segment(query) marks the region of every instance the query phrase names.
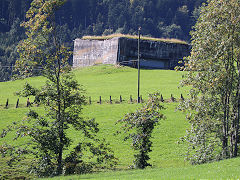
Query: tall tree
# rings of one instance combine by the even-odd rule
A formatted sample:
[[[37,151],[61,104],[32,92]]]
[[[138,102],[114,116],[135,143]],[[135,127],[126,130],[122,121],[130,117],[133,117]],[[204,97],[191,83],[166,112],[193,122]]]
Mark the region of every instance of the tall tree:
[[[61,175],[64,169],[66,174],[75,173],[78,165],[83,166],[90,171],[94,167],[102,163],[110,162],[115,159],[111,151],[104,142],[97,139],[96,134],[98,131],[98,125],[94,119],[83,119],[80,115],[82,107],[85,103],[85,98],[82,90],[79,84],[74,80],[71,72],[71,68],[68,63],[71,53],[67,47],[61,42],[62,37],[58,34],[55,21],[55,13],[65,2],[65,0],[33,0],[26,16],[27,20],[22,24],[26,29],[26,34],[27,38],[19,43],[18,48],[20,59],[16,63],[16,69],[21,77],[27,77],[32,75],[35,70],[41,70],[41,74],[47,78],[46,85],[39,89],[34,88],[30,85],[26,84],[23,91],[18,94],[25,96],[35,96],[36,103],[42,103],[48,112],[43,116],[32,110],[30,110],[26,118],[22,123],[16,124],[6,130],[3,130],[2,137],[6,135],[8,131],[17,130],[17,138],[28,136],[32,139],[23,144],[19,147],[1,146],[0,151],[4,154],[10,152],[12,161],[19,159],[19,155],[30,154],[34,155],[32,167],[34,171],[40,176]],[[68,137],[67,130],[70,128],[81,132],[85,139],[90,139],[90,142],[80,141],[74,150],[64,159],[63,156],[64,151],[70,146],[72,140]],[[83,160],[83,151],[88,148],[88,153],[92,153],[96,163],[92,163],[86,167],[86,165]]]
[[[187,157],[194,163],[202,163],[213,160],[232,157],[236,157],[238,153],[239,133],[240,95],[240,36],[240,0],[209,0],[201,9],[201,13],[192,33],[192,51],[190,56],[186,58],[184,70],[188,72],[182,84],[191,86],[190,95],[190,99],[186,100],[180,107],[180,109],[187,111],[187,118],[192,126],[184,139],[189,143],[189,147]]]

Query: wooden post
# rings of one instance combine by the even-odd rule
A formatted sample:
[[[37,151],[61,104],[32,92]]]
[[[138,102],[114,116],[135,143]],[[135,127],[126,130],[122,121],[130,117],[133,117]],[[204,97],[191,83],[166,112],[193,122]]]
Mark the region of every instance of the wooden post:
[[[91,97],[89,97],[89,104],[91,104]]]
[[[102,102],[101,97],[100,95],[99,101],[100,105]]]
[[[171,93],[171,99],[173,103],[175,100],[172,94]]]
[[[9,99],[7,99],[5,106],[5,108],[8,108],[9,104]]]
[[[181,95],[181,100],[185,101],[184,100],[184,98],[182,94]]]
[[[110,104],[112,104],[112,100],[110,95]]]
[[[130,102],[132,103],[133,102],[132,95],[130,95]]]
[[[141,27],[139,27],[138,30],[138,94],[137,103],[140,103],[140,35]]]
[[[122,96],[120,94],[120,104],[122,101]]]
[[[19,106],[19,97],[16,104],[16,108],[20,107]]]
[[[161,97],[160,101],[163,102],[164,102],[164,100],[162,95],[161,93]]]
[[[31,104],[29,98],[27,100],[27,106],[28,108]]]

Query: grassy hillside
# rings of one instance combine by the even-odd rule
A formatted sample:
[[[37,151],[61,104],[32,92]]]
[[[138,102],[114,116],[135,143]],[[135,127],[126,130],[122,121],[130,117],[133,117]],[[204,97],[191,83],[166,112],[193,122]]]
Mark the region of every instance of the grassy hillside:
[[[131,95],[137,100],[137,70],[127,67],[120,67],[116,68],[110,65],[106,65],[102,66],[96,66],[79,69],[74,71],[76,78],[86,91],[86,96],[91,96],[93,100],[97,101],[101,95],[103,99],[108,100],[110,95],[115,99],[119,100],[119,96],[122,95],[124,100],[129,100],[129,96]],[[179,83],[181,79],[182,72],[178,72],[166,70],[141,70],[140,91],[143,96],[143,98],[147,98],[148,94],[155,91],[159,91],[163,94],[164,98],[170,98],[171,93],[176,97],[180,97],[180,93],[186,94],[186,91],[183,89],[178,89]],[[25,82],[31,82],[32,85],[38,87],[44,84],[45,79],[41,77],[35,77],[23,80],[4,82],[0,83],[0,108],[4,106],[6,102],[7,98],[9,98],[9,102],[12,107],[14,107],[16,103],[18,97],[13,95],[15,92],[20,90]],[[20,103],[25,104],[25,99],[20,99]]]
[[[185,134],[185,130],[189,126],[184,118],[184,114],[175,110],[177,103],[163,102],[166,109],[162,112],[166,115],[167,119],[162,121],[155,129],[153,135],[153,150],[150,155],[151,159],[150,162],[154,167],[143,171],[127,170],[129,165],[131,165],[133,160],[133,152],[130,146],[130,142],[123,142],[121,136],[114,136],[114,132],[119,128],[114,123],[123,117],[125,113],[133,111],[142,105],[128,103],[130,94],[136,100],[137,88],[137,70],[126,67],[117,67],[105,65],[106,66],[97,66],[74,70],[77,79],[86,91],[86,96],[92,96],[93,104],[84,106],[83,115],[91,118],[95,117],[100,126],[99,137],[105,137],[110,144],[116,155],[119,159],[119,163],[116,167],[117,171],[97,174],[93,174],[80,176],[82,178],[123,179],[130,179],[127,177],[132,177],[136,179],[147,179],[151,178],[156,179],[160,177],[167,178],[185,179],[186,177],[193,178],[212,178],[216,174],[220,177],[238,177],[236,176],[225,176],[225,174],[229,174],[228,171],[221,173],[215,173],[223,170],[223,169],[208,171],[209,168],[213,169],[216,168],[218,163],[200,166],[192,166],[187,162],[185,162],[183,154],[185,149],[184,145],[177,143],[178,139]],[[41,86],[45,80],[41,76],[28,79],[10,82],[0,83],[0,130],[13,121],[21,120],[28,108],[25,107],[26,98],[20,98],[21,108],[15,110],[15,104],[18,97],[14,96],[14,92],[19,91],[26,81],[36,86]],[[183,73],[166,70],[141,70],[141,93],[146,100],[148,94],[156,91],[160,91],[165,99],[169,99],[172,93],[174,97],[179,98],[181,93],[186,96],[186,89],[178,89],[179,82]],[[14,167],[10,169],[5,165],[5,160],[0,158],[0,174],[6,176],[17,177],[21,176],[22,169],[18,167]],[[81,136],[78,132],[68,131],[73,140],[73,145],[81,140]],[[233,169],[230,174],[235,174],[237,165],[239,158],[225,163],[221,162],[223,166],[233,164]],[[0,139],[0,143],[8,142],[13,144],[12,139],[13,135],[9,135],[6,140]],[[8,97],[10,105],[9,109],[4,109],[4,105]],[[119,101],[120,94],[125,101],[121,104],[116,104],[115,101]],[[114,103],[112,105],[107,102],[111,94]],[[43,113],[45,108],[39,107],[32,107]],[[99,96],[102,96],[103,104],[98,104]],[[76,176],[64,178],[68,179],[80,179]]]
[[[157,179],[155,180],[162,179],[180,179],[184,180],[189,179],[239,179],[240,175],[239,171],[240,157],[235,159],[223,160],[223,161],[206,164],[193,166],[181,167],[158,168],[150,168],[143,170],[133,170],[119,171],[99,173],[94,174],[90,174],[78,176],[72,176],[62,177],[50,178],[53,179],[63,180],[92,179],[120,179],[124,180],[131,179]]]
[[[137,92],[137,70],[127,67],[123,67],[113,68],[113,66],[95,66],[86,68],[77,70],[76,69],[75,74],[77,79],[83,86],[87,91],[87,95],[91,96],[97,100],[100,95],[108,99],[110,95],[115,99],[119,99],[119,95],[123,95],[124,99],[128,99],[131,94],[136,100]],[[179,98],[181,93],[186,94],[186,90],[178,88],[180,79],[181,81],[182,72],[178,72],[166,70],[141,70],[140,85],[140,92],[144,98],[147,98],[148,94],[156,91],[160,91],[163,94],[164,98],[170,98],[171,94]]]

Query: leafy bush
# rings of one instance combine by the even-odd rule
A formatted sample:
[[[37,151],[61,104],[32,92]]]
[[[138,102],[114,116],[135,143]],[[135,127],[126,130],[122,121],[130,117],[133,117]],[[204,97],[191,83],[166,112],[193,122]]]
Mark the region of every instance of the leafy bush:
[[[133,113],[129,113],[124,116],[124,118],[116,122],[124,125],[121,126],[121,130],[116,133],[121,133],[122,131],[125,135],[124,140],[125,141],[129,139],[132,139],[132,145],[131,143],[132,148],[136,151],[134,163],[132,167],[134,168],[138,168],[143,169],[148,166],[152,165],[147,162],[150,158],[148,154],[148,153],[152,151],[151,149],[152,145],[151,139],[151,135],[155,126],[157,125],[160,120],[164,118],[164,115],[159,111],[164,108],[163,107],[163,106],[159,104],[161,103],[160,98],[160,94],[158,93],[154,93],[156,94],[150,94],[149,97],[148,101],[144,106]]]

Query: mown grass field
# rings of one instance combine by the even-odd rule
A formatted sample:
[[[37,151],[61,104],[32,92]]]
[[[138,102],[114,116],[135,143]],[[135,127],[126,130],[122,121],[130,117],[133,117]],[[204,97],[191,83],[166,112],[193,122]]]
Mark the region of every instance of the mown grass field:
[[[240,177],[240,172],[236,171],[239,168],[240,160],[236,159],[198,166],[193,166],[184,160],[184,155],[185,145],[176,143],[180,137],[184,136],[185,130],[190,126],[186,121],[182,112],[176,111],[177,102],[173,103],[167,102],[162,103],[166,109],[162,111],[168,119],[161,121],[159,125],[155,128],[153,135],[153,150],[150,154],[152,167],[145,170],[129,170],[128,166],[132,164],[134,151],[130,148],[130,142],[122,142],[122,135],[116,136],[114,134],[119,127],[114,123],[123,117],[127,113],[141,106],[135,103],[129,103],[129,97],[131,94],[135,100],[137,97],[137,70],[126,67],[117,67],[105,65],[106,66],[97,66],[75,70],[74,71],[76,78],[86,91],[86,97],[91,96],[92,104],[84,106],[83,116],[96,119],[100,126],[99,137],[103,137],[110,143],[115,155],[119,160],[116,171],[104,172],[86,175],[65,177],[60,177],[63,179],[77,179],[81,178],[86,179],[157,179],[161,178],[170,179],[219,178],[235,178]],[[26,98],[20,98],[21,107],[15,110],[15,104],[18,97],[14,96],[14,92],[20,90],[24,83],[27,81],[35,86],[40,86],[44,84],[45,79],[41,77],[28,78],[29,79],[0,83],[0,130],[14,121],[21,120],[29,109],[25,107],[26,102]],[[179,99],[181,93],[186,97],[187,93],[187,89],[178,88],[183,72],[178,72],[166,70],[141,70],[141,85],[140,92],[145,100],[148,94],[159,90],[163,95],[164,99],[169,99],[171,95]],[[0,178],[4,176],[18,177],[22,175],[21,171],[26,167],[14,167],[10,169],[5,163],[5,160],[0,158]],[[73,145],[81,140],[80,133],[69,131],[69,135],[73,138]],[[0,139],[0,143],[8,142],[13,144],[12,139],[13,135],[9,135],[5,140]],[[10,105],[8,109],[3,109],[8,97]],[[120,94],[123,98],[124,102],[120,104],[116,103],[119,99]],[[32,107],[44,113],[44,108],[40,107]],[[98,104],[99,96],[102,96],[103,104]],[[113,104],[108,104],[109,96],[112,96]],[[22,176],[26,176],[25,172]]]
[[[193,179],[239,179],[240,175],[239,172],[240,164],[240,160],[238,157],[237,159],[223,160],[223,161],[206,164],[193,166],[176,167],[160,168],[150,168],[143,170],[132,170],[118,171],[99,173],[83,175],[79,176],[57,177],[50,179],[57,180],[65,180],[69,179],[73,180],[82,179],[119,179],[125,180],[132,179],[174,179],[180,180]]]

